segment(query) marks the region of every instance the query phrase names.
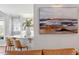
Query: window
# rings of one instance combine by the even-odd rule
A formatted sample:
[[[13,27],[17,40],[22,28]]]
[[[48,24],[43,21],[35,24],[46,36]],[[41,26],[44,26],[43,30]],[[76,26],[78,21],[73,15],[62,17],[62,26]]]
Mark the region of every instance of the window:
[[[21,32],[21,22],[19,17],[13,17],[12,20],[12,35],[16,35],[19,36]]]
[[[0,40],[3,40],[4,38],[4,21],[0,20]]]

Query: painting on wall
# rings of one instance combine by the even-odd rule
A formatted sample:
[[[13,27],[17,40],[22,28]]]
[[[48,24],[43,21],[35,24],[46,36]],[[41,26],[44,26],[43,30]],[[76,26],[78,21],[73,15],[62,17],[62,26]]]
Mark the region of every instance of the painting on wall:
[[[73,34],[78,33],[78,21],[77,8],[75,7],[43,7],[39,8],[39,24],[40,22],[39,26],[39,30],[40,34]]]

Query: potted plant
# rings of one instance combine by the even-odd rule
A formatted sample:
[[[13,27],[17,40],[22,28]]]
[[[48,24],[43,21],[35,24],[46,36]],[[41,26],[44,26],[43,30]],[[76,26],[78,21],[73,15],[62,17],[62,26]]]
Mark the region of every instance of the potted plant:
[[[32,25],[32,19],[30,18],[25,18],[27,19],[23,22],[22,26],[23,24],[23,28],[26,32],[26,37],[28,37],[29,38],[31,34],[30,28]]]

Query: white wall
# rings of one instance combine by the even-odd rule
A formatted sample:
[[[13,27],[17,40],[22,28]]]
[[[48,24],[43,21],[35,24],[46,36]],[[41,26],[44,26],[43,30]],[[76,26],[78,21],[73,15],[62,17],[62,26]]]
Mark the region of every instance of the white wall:
[[[6,37],[10,35],[11,35],[11,17],[7,15],[5,18],[6,18],[5,21],[5,35]]]
[[[33,13],[33,4],[0,4],[0,11],[5,12],[3,13],[14,15],[18,15],[31,14]]]
[[[79,34],[59,34],[61,35],[57,34],[39,34],[39,8],[42,7],[51,7],[54,5],[35,5],[34,9],[35,7],[34,14],[35,14],[34,17],[34,33],[35,35],[34,40],[34,44],[33,49],[42,49],[49,48],[47,49],[61,48],[69,48],[67,47],[71,48],[69,47],[79,48]],[[79,5],[62,5],[63,8],[63,6],[66,7],[78,7]],[[79,14],[79,11],[78,12]]]
[[[46,7],[48,8],[40,8],[39,13],[40,11],[40,18],[46,19],[47,18],[71,18],[76,19],[77,17],[77,8],[73,7],[74,8],[65,8],[67,7],[63,8],[65,7],[61,8],[63,7],[59,8],[61,7],[56,7],[52,8]]]

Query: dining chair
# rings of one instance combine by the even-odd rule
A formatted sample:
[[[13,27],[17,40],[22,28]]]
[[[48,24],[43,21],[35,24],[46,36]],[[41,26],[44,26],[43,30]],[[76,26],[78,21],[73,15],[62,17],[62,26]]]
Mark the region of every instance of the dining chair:
[[[21,50],[21,52],[23,48],[27,48],[28,51],[28,46],[23,44],[22,44],[20,40],[15,40],[15,46],[16,48]]]
[[[13,39],[11,38],[7,38],[6,41],[5,52],[8,51],[15,50],[14,44],[13,43]]]

